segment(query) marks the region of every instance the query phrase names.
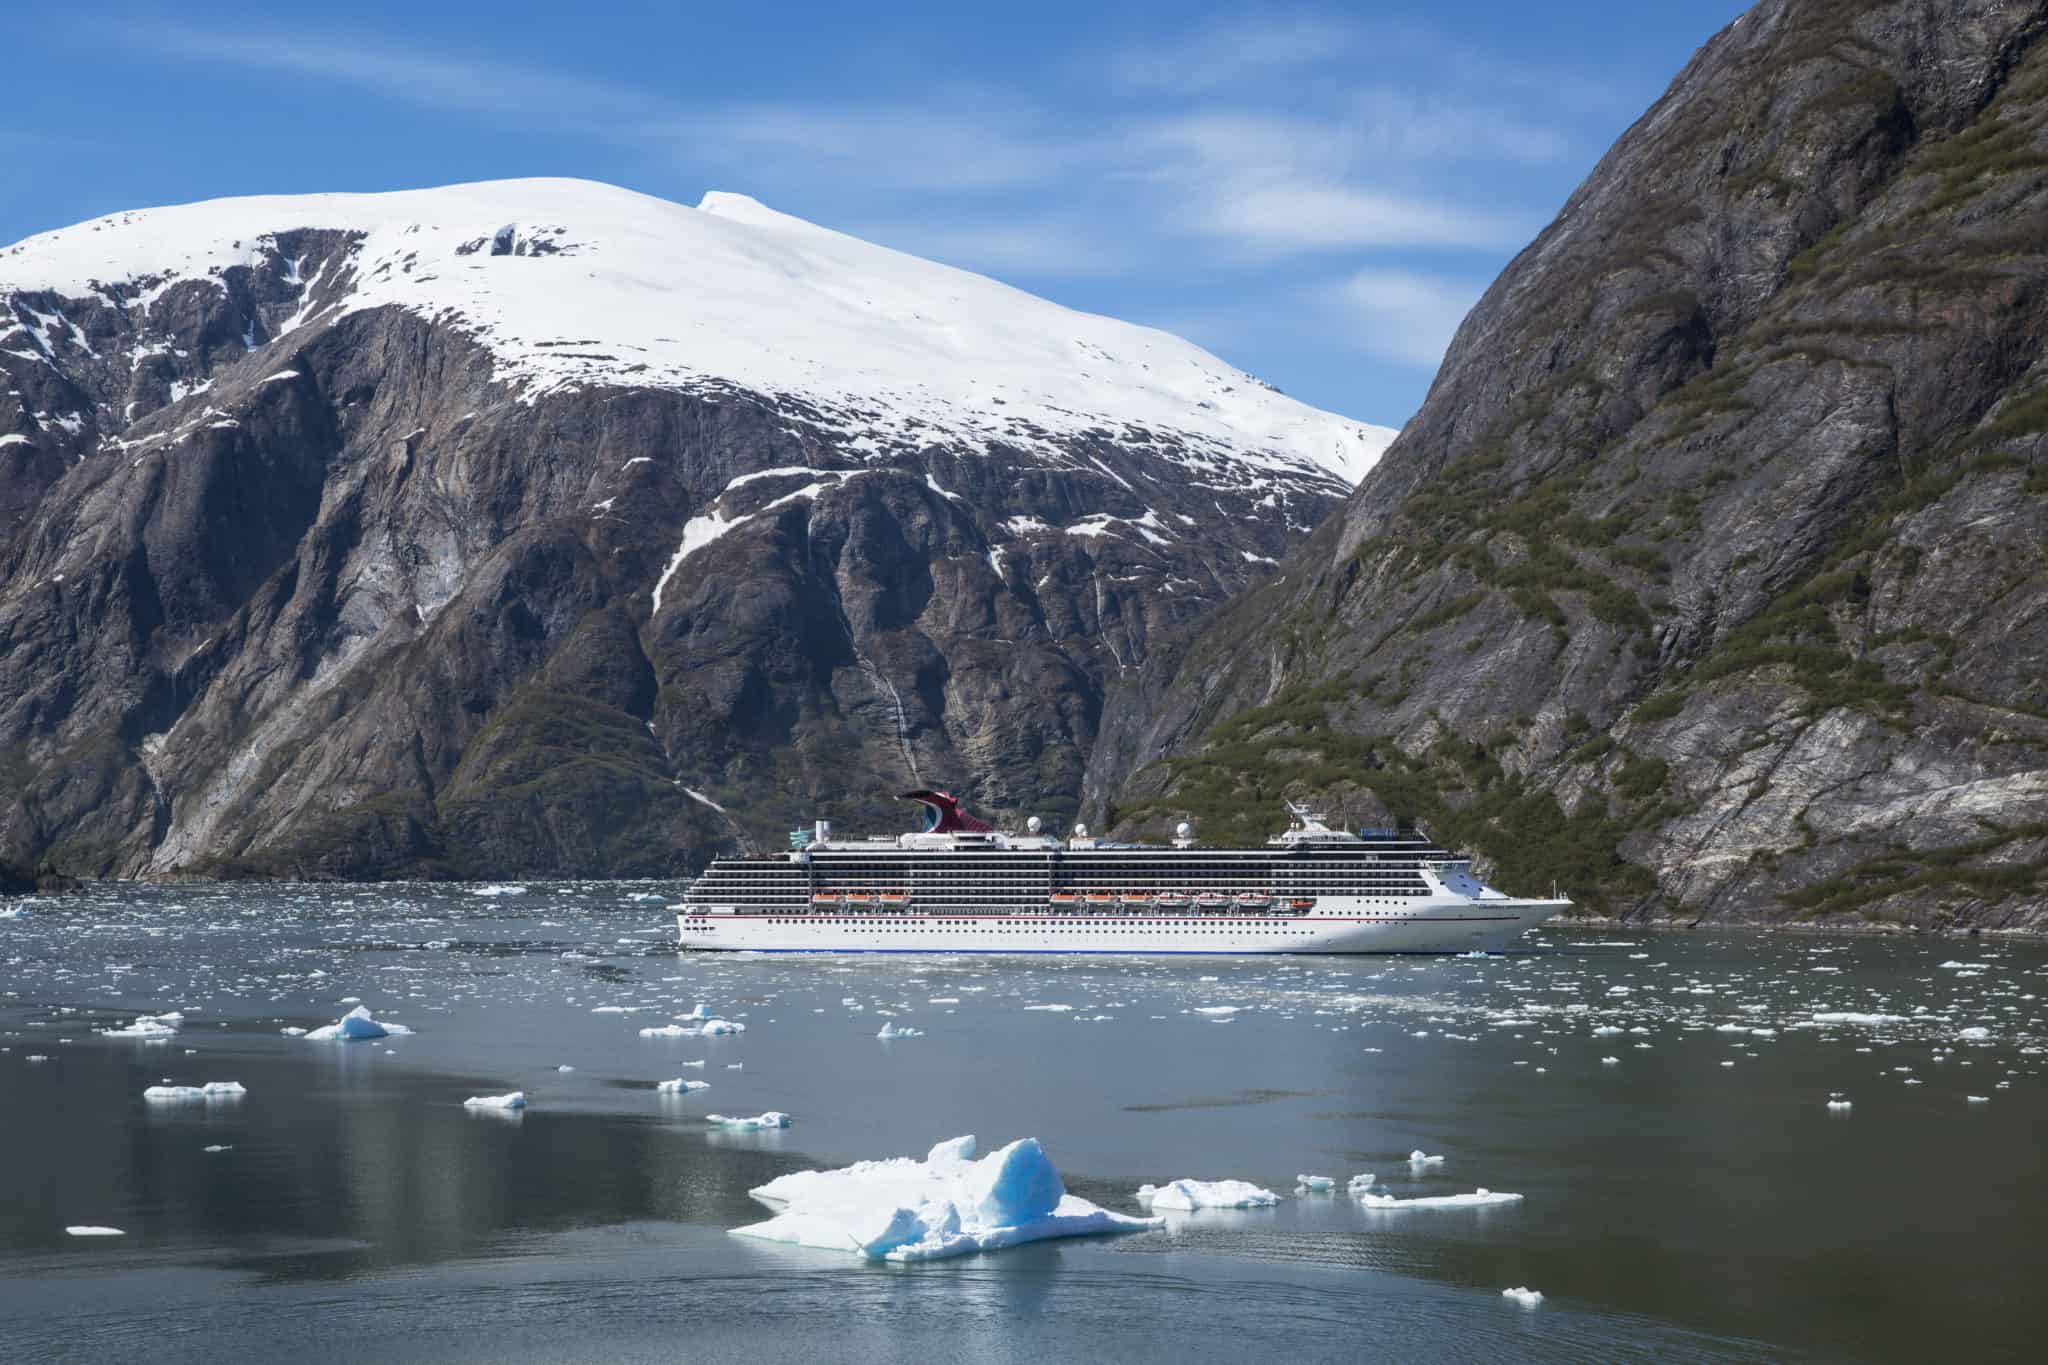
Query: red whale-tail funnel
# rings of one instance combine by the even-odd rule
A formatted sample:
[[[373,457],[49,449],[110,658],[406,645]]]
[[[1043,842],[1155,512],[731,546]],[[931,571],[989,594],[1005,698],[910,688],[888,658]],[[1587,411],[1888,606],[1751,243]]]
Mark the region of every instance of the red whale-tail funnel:
[[[929,790],[918,790],[901,794],[900,799],[913,800],[922,803],[925,809],[922,831],[928,833],[984,833],[993,832],[990,825],[962,811],[957,801],[950,794]]]

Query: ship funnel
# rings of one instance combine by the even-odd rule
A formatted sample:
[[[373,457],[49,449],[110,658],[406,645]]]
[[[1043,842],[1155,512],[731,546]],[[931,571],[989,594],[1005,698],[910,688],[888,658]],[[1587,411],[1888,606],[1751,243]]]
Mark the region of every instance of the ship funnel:
[[[822,819],[815,822],[815,845],[824,845],[829,841],[831,833],[831,821]]]

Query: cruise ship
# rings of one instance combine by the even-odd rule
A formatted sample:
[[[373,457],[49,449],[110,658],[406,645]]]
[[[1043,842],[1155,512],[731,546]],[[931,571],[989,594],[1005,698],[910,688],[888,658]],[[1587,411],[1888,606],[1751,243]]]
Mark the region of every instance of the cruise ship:
[[[1043,833],[1035,816],[1023,834],[1004,833],[967,814],[944,792],[922,790],[903,794],[925,808],[920,831],[892,836],[840,839],[825,821],[792,833],[787,853],[719,858],[694,881],[676,912],[683,949],[765,952],[888,953],[1294,954],[1447,953],[1502,950],[1571,903],[1567,898],[1518,899],[1480,883],[1470,864],[1417,832],[1339,830],[1306,806],[1290,803],[1288,828],[1261,847],[1201,848],[1183,823],[1170,845],[1116,843],[1089,837],[1083,825],[1066,841]]]

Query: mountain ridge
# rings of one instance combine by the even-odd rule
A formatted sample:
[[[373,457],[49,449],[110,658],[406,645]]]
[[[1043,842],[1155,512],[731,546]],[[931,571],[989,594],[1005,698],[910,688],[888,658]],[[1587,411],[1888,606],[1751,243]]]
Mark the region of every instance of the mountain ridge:
[[[722,848],[758,845],[799,817],[880,818],[887,792],[936,780],[999,814],[1071,813],[1108,684],[1269,567],[1350,487],[1321,461],[1372,448],[1375,430],[1295,404],[1177,338],[1089,316],[778,215],[765,227],[580,182],[544,181],[373,197],[375,214],[311,214],[296,196],[239,219],[220,205],[111,216],[0,253],[0,806],[0,858],[79,875],[523,875],[679,872]],[[689,320],[720,327],[742,378],[690,365]],[[1009,396],[972,385],[1014,353]],[[165,260],[137,260],[129,235],[146,230]],[[919,369],[932,347],[950,348],[951,370]],[[1070,395],[1110,394],[1106,413],[1075,407]],[[769,213],[726,198],[711,207],[744,218]],[[905,381],[848,398],[884,371]],[[867,349],[847,318],[881,330]]]

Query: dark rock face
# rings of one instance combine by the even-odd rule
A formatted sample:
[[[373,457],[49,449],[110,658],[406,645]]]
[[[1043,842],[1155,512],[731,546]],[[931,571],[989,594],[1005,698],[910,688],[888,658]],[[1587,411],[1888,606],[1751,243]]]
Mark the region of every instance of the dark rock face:
[[[1232,604],[1201,637],[1111,697],[1088,793],[1132,833],[1192,812],[1216,835],[1262,831],[1279,794],[1313,795],[1361,821],[1407,815],[1488,855],[1507,884],[1532,891],[1558,881],[1592,909],[1639,919],[2048,927],[2048,227],[2048,5],[1976,0],[1929,4],[1767,0],[1710,42],[1498,280],[1462,326],[1424,407],[1353,496],[1286,564],[1281,579]]]
[[[90,295],[0,294],[0,375],[0,632],[0,856],[77,875],[509,876],[675,873],[814,816],[899,824],[887,795],[906,786],[943,785],[993,815],[1071,817],[1108,686],[1277,561],[1346,491],[1335,477],[1249,472],[1231,487],[1191,479],[1169,436],[1127,429],[1066,438],[1059,450],[929,444],[878,455],[811,419],[800,401],[750,392],[578,384],[519,394],[494,381],[492,354],[464,331],[392,306],[319,316],[350,285],[350,234],[306,230],[211,278],[103,288]],[[489,223],[470,257],[500,250]]]

